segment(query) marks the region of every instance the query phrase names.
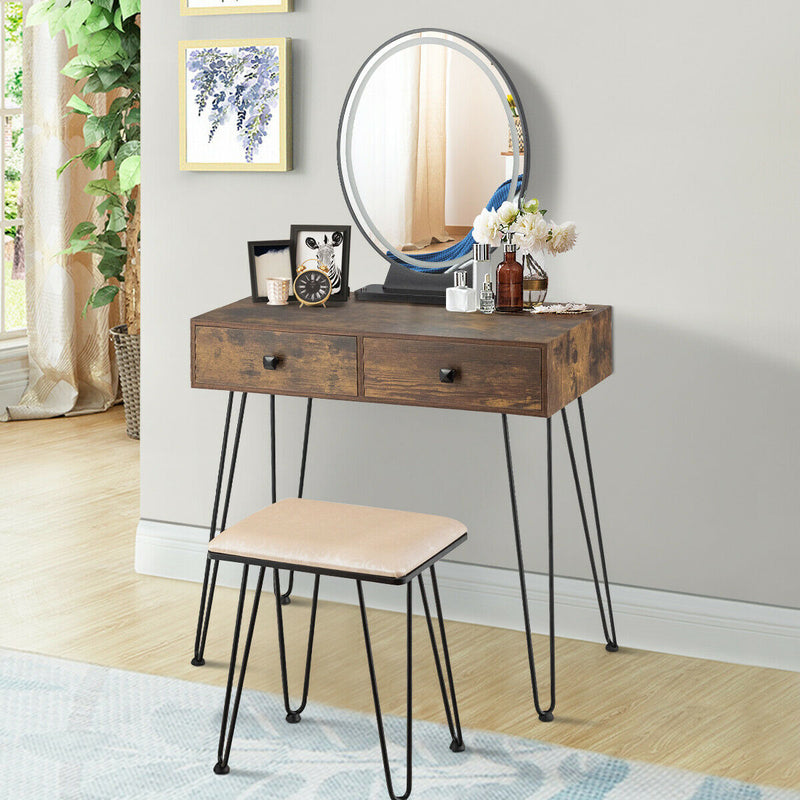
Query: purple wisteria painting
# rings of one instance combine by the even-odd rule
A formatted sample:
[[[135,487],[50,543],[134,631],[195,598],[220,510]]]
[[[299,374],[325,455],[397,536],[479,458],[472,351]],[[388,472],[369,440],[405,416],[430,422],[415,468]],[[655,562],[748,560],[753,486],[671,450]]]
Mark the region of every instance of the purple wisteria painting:
[[[182,61],[181,166],[185,169],[230,170],[291,170],[289,105],[290,39],[264,39],[260,40],[229,40],[181,43]]]

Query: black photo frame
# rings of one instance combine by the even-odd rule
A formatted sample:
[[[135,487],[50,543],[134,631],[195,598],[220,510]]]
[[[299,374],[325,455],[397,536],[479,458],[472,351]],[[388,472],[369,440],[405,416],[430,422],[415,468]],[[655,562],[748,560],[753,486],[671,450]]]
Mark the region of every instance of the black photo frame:
[[[284,277],[294,281],[294,275],[291,240],[263,240],[248,242],[248,249],[251,289],[253,302],[268,302],[265,280],[269,277]],[[294,299],[292,295],[292,289],[290,285],[290,300]],[[271,262],[270,255],[274,255],[274,263]]]
[[[339,285],[331,294],[327,302],[345,302],[349,296],[349,266],[351,225],[291,225],[290,233],[292,281],[297,277],[297,267],[313,258],[317,258],[321,247],[332,247],[334,251],[335,264],[339,272]],[[341,234],[341,244],[332,244],[336,234]],[[307,243],[308,239],[314,240],[316,247],[311,246]],[[293,295],[290,299],[294,300]]]

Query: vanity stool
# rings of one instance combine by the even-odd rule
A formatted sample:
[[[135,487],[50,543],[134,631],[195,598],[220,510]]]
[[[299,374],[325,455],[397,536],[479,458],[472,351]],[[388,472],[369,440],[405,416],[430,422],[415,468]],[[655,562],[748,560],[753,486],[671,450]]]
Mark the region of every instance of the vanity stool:
[[[272,568],[276,609],[282,684],[287,723],[298,723],[307,702],[320,576],[325,575],[354,579],[356,583],[384,770],[389,794],[393,800],[402,800],[410,795],[412,774],[412,584],[417,578],[451,738],[450,749],[460,753],[464,748],[434,564],[468,537],[463,523],[439,516],[295,498],[278,501],[221,532],[210,542],[208,555],[211,560],[239,562],[243,567],[215,773],[229,773],[228,761],[266,568]],[[406,787],[403,795],[396,795],[393,790],[362,585],[364,581],[406,586],[407,694],[406,733]],[[289,699],[279,568],[311,573],[315,575],[302,700],[299,706],[292,710]],[[258,567],[257,582],[235,694],[231,704],[249,567]],[[423,577],[429,569],[446,674],[446,684]]]

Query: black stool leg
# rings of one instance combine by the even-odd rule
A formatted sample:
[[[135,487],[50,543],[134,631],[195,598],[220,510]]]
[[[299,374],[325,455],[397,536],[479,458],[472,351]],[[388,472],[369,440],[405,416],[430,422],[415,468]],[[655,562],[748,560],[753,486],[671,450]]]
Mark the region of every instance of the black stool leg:
[[[550,704],[545,710],[541,706],[535,666],[530,618],[517,504],[507,416],[502,413],[502,422],[505,446],[518,566],[529,666],[534,704],[540,720],[544,722],[552,721],[555,704],[555,646],[554,623],[554,574],[553,541],[552,431],[551,418],[547,418],[547,471],[548,493],[548,573],[549,607],[550,691]]]
[[[584,501],[566,409],[561,410],[565,434],[585,537],[603,631],[607,650],[613,652],[618,650],[602,536],[597,499],[582,398],[578,397],[578,402],[592,501],[605,594],[606,605],[603,600]],[[608,612],[608,623],[606,616],[606,607]]]
[[[204,663],[204,653],[216,582],[219,562],[211,559],[207,557],[204,574],[192,665],[201,667]],[[216,488],[209,534],[209,542],[217,535],[217,519],[227,456],[229,434],[234,395],[234,392],[229,392]],[[246,403],[247,393],[242,393],[227,485],[220,530],[225,530],[242,427]]]
[[[418,575],[419,587],[424,609],[437,673],[448,725],[452,739],[450,749],[454,752],[461,752],[465,750],[458,711],[456,697],[442,612],[435,567],[432,566],[430,570],[441,638],[450,696],[452,700],[452,713],[442,670],[437,643],[422,575]]]
[[[305,424],[298,494],[298,498],[303,498],[309,436],[312,407],[312,398],[308,397],[307,402],[306,419]],[[272,502],[276,502],[275,465],[275,440],[274,431],[275,427],[274,408],[274,396],[271,406],[272,452],[272,473],[273,477],[272,488]],[[288,605],[291,601],[291,594],[293,589],[294,575],[293,570],[289,572],[289,580],[288,587],[285,593],[281,595],[281,601],[284,605]]]
[[[407,688],[406,737],[406,787],[403,795],[396,795],[393,788],[379,698],[365,605],[362,584],[361,580],[356,580],[367,657],[384,769],[387,788],[391,800],[405,800],[410,796],[412,785],[412,582],[407,583]]]
[[[274,592],[276,600],[276,607],[280,660],[284,701],[286,712],[286,721],[290,723],[299,723],[301,719],[301,714],[307,703],[315,626],[320,578],[319,574],[315,575],[309,631],[305,672],[302,699],[300,706],[295,709],[291,709],[289,696],[284,631],[282,606],[284,605],[280,587],[279,571],[275,568],[273,579]]]
[[[244,564],[236,618],[225,700],[223,710],[218,751],[218,759],[213,771],[218,775],[227,774],[230,770],[228,764],[233,736],[250,652],[265,570],[264,566],[260,568],[253,604],[232,711],[228,722],[231,697],[237,659],[240,631],[249,570],[249,566]]]

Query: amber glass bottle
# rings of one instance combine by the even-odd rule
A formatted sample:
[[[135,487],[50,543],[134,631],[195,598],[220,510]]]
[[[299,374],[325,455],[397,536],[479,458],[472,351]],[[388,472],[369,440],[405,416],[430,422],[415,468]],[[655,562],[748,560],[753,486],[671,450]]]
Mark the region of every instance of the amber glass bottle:
[[[506,244],[504,248],[504,260],[497,269],[496,292],[496,312],[521,312],[523,308],[523,267],[516,259],[516,245]]]

